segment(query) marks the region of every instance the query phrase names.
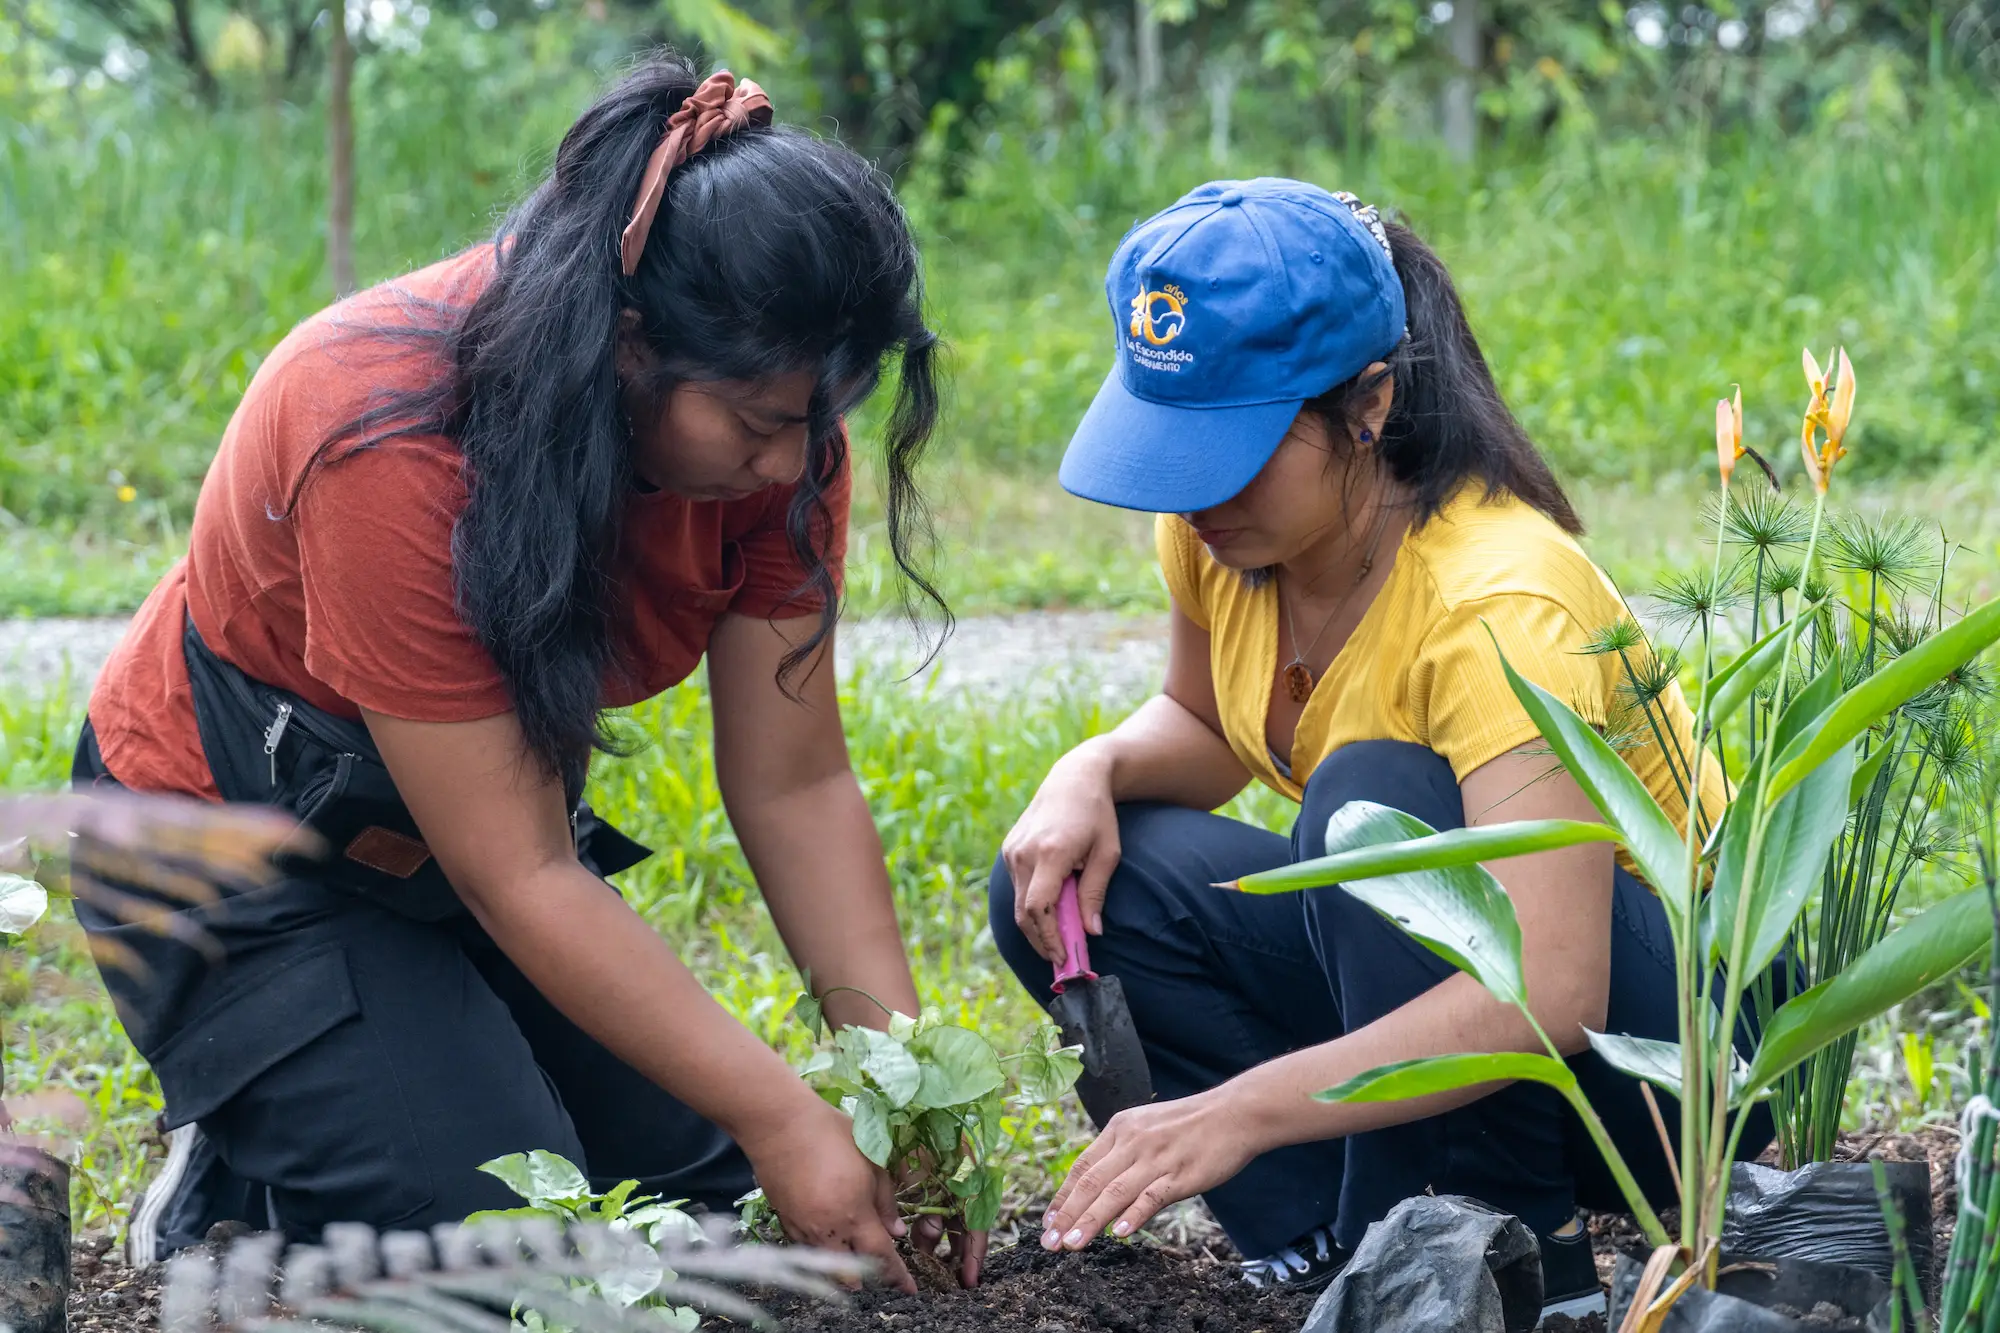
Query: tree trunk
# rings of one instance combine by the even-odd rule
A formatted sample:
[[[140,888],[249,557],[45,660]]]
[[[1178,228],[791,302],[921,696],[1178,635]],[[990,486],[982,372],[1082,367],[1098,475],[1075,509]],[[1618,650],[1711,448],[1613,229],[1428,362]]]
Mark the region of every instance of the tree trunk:
[[[1209,136],[1208,151],[1211,162],[1220,167],[1229,159],[1232,138],[1233,100],[1241,79],[1241,66],[1229,55],[1212,58],[1201,74],[1201,81],[1207,94],[1209,117]]]
[[[1456,161],[1470,163],[1476,154],[1478,131],[1476,100],[1477,80],[1483,57],[1483,34],[1478,0],[1453,0],[1452,13],[1447,25],[1446,34],[1454,68],[1443,91],[1442,126],[1447,150]]]
[[[353,137],[351,91],[354,51],[347,29],[345,0],[335,0],[330,15],[328,122],[330,172],[327,235],[328,265],[337,299],[354,293],[356,282],[353,248]]]
[[[1147,142],[1156,149],[1164,137],[1159,94],[1162,77],[1162,66],[1160,21],[1152,6],[1152,0],[1134,0],[1135,49],[1137,72],[1137,115]]]

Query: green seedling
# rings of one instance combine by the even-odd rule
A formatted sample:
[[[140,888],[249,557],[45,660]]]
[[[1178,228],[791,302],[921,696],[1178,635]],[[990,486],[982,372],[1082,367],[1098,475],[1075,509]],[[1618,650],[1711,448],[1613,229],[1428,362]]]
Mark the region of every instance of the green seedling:
[[[918,1018],[890,1011],[887,1030],[847,1025],[829,1038],[819,998],[802,994],[793,1011],[822,1044],[801,1071],[822,1097],[851,1116],[855,1144],[869,1160],[891,1171],[898,1183],[898,1205],[908,1217],[962,1217],[969,1230],[991,1230],[1000,1215],[1006,1151],[1013,1143],[1009,1112],[1022,1106],[1055,1101],[1071,1088],[1082,1071],[1080,1047],[1064,1046],[1053,1023],[1039,1026],[1021,1051],[1003,1055],[980,1032],[946,1023],[938,1009],[928,1006]],[[761,1192],[745,1200],[743,1226],[752,1234],[771,1238],[777,1221]]]
[[[573,1284],[580,1293],[595,1295],[616,1308],[656,1313],[662,1328],[688,1333],[700,1324],[700,1312],[668,1301],[662,1293],[678,1276],[660,1257],[658,1247],[668,1242],[693,1242],[703,1238],[699,1224],[679,1206],[686,1200],[662,1201],[656,1196],[637,1196],[638,1181],[626,1180],[607,1192],[595,1192],[580,1169],[556,1153],[538,1150],[494,1159],[478,1168],[500,1180],[527,1202],[523,1207],[477,1212],[466,1219],[468,1224],[498,1220],[546,1219],[563,1225],[594,1224],[644,1240],[647,1244],[617,1246],[606,1250],[606,1261],[592,1277]],[[532,1307],[520,1306],[513,1311],[513,1327],[525,1333],[570,1333],[569,1326]]]

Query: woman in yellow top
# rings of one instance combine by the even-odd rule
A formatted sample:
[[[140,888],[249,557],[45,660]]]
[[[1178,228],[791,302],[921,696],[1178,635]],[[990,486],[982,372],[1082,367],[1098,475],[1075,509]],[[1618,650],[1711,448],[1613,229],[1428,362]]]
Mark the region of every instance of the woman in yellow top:
[[[1540,1232],[1549,1309],[1602,1308],[1578,1207],[1618,1199],[1580,1126],[1553,1091],[1530,1083],[1389,1104],[1325,1105],[1310,1094],[1389,1061],[1454,1052],[1540,1049],[1521,1016],[1337,887],[1265,899],[1214,889],[1215,882],[1322,854],[1329,815],[1353,798],[1401,808],[1438,829],[1537,818],[1598,818],[1505,684],[1500,655],[1599,727],[1626,735],[1628,762],[1672,816],[1685,817],[1690,716],[1677,687],[1659,695],[1657,733],[1631,708],[1620,658],[1584,649],[1628,611],[1574,540],[1582,525],[1548,467],[1504,405],[1441,262],[1413,234],[1353,199],[1290,180],[1207,184],[1126,236],[1107,277],[1119,358],[1064,458],[1062,483],[1085,499],[1158,513],[1158,552],[1173,604],[1165,688],[1115,729],[1058,761],[1007,840],[992,880],[992,926],[1007,961],[1038,998],[1048,997],[1060,885],[1075,874],[1094,967],[1123,981],[1158,1098],[1135,1108],[1083,1097],[1102,1130],[1051,1207],[1044,1245],[1077,1248],[1104,1230],[1126,1235],[1166,1204],[1200,1193],[1244,1255],[1247,1280],[1311,1285],[1329,1280],[1367,1228],[1399,1200],[1428,1191],[1474,1195]],[[1495,863],[1522,925],[1529,994],[1649,1191],[1668,1193],[1666,1162],[1637,1086],[1589,1054],[1585,1028],[1671,1039],[1676,1032],[1669,934],[1658,902],[1603,843]],[[1211,813],[1254,778],[1302,805],[1291,839]],[[1701,781],[1704,821],[1726,800],[1718,773]]]

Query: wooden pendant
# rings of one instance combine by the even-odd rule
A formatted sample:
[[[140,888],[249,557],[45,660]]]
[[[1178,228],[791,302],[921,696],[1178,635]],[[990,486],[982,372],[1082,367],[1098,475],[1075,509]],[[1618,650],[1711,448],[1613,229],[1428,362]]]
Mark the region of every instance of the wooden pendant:
[[[1303,704],[1309,701],[1314,689],[1315,681],[1310,668],[1301,661],[1295,660],[1285,668],[1283,675],[1291,698],[1295,702]]]

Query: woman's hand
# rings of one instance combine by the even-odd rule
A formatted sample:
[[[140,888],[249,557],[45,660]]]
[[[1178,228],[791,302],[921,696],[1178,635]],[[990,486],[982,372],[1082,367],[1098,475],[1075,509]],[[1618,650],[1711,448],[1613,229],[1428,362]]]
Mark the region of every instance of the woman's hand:
[[[789,1119],[782,1129],[762,1141],[742,1143],[760,1183],[791,1241],[836,1252],[851,1252],[875,1259],[884,1281],[910,1294],[917,1289],[893,1242],[908,1232],[898,1215],[894,1186],[888,1173],[864,1158],[854,1144],[850,1118],[814,1096],[809,1110]]]
[[[914,1245],[920,1251],[934,1254],[941,1238],[949,1241],[945,1257],[948,1265],[955,1266],[961,1285],[968,1289],[977,1285],[988,1249],[988,1232],[967,1230],[961,1216],[947,1219],[928,1217],[921,1219],[915,1228]]]
[[[1108,1228],[1118,1238],[1133,1234],[1165,1206],[1204,1192],[1233,1178],[1261,1150],[1244,1134],[1230,1083],[1178,1100],[1157,1102],[1120,1112],[1076,1162],[1048,1210],[1042,1242],[1045,1249],[1081,1249]]]
[[[1102,910],[1107,884],[1120,859],[1121,849],[1109,760],[1100,746],[1088,741],[1056,762],[1003,843],[1001,854],[1015,886],[1015,921],[1043,956],[1058,963],[1063,957],[1055,910],[1063,881],[1072,874],[1078,875],[1078,898],[1086,931],[1102,934]]]

